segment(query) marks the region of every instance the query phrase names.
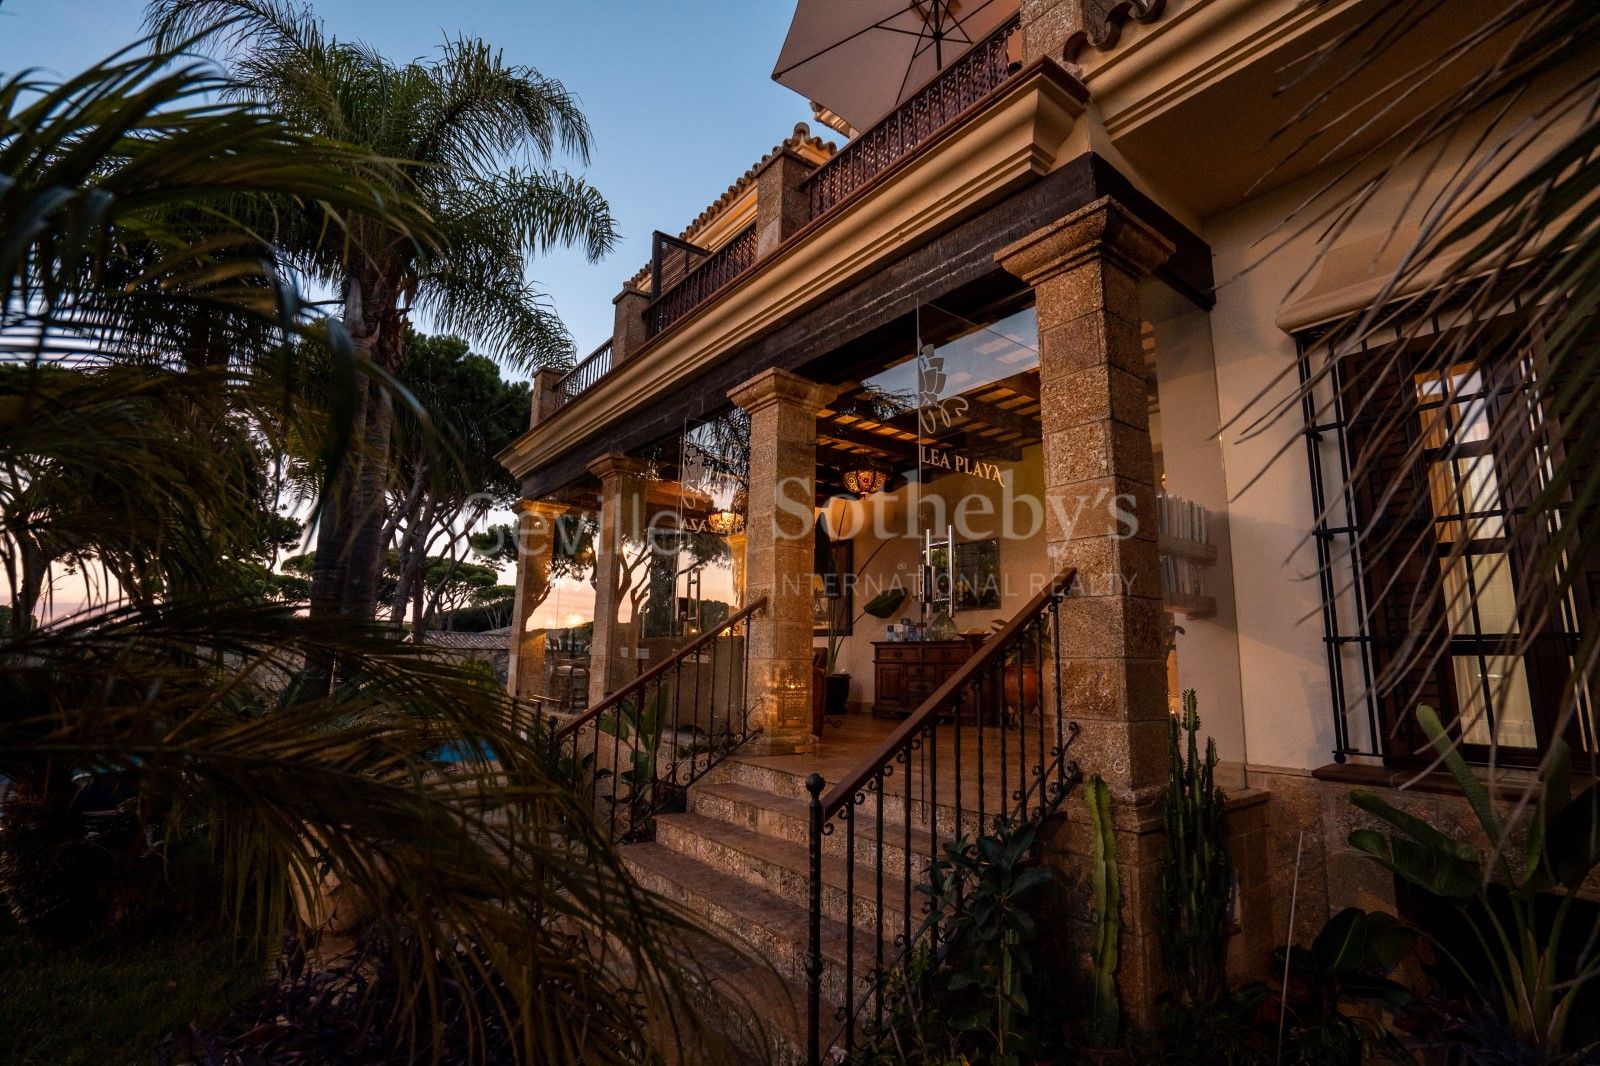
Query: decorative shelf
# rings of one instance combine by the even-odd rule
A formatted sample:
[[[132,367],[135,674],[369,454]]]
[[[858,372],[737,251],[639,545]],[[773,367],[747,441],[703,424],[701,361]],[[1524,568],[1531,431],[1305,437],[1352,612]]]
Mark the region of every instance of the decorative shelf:
[[[1206,539],[1209,529],[1209,517],[1204,507],[1179,497],[1163,493],[1158,502],[1158,528],[1157,545],[1161,566],[1164,607],[1170,612],[1194,619],[1212,617],[1216,612],[1216,600],[1201,590],[1204,586],[1200,571],[1215,564],[1219,556],[1217,547]],[[1175,591],[1181,588],[1191,591]]]
[[[1191,619],[1207,618],[1215,615],[1217,607],[1214,597],[1207,595],[1188,594],[1165,592],[1163,596],[1163,605],[1169,612],[1182,614]]]
[[[1218,550],[1214,544],[1180,538],[1164,534],[1158,534],[1158,550],[1159,554],[1189,559],[1202,565],[1214,565],[1218,558]]]

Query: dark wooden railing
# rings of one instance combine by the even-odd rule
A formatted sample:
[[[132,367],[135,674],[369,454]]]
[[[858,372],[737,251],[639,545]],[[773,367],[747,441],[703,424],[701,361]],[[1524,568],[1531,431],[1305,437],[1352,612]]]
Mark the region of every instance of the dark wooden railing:
[[[616,840],[640,840],[652,837],[655,814],[680,804],[688,787],[759,731],[750,727],[748,691],[748,636],[751,617],[767,608],[767,599],[763,596],[551,733],[557,756],[587,793]]]
[[[756,227],[752,224],[694,267],[680,280],[665,291],[646,308],[644,313],[647,337],[653,337],[690,312],[753,265],[755,260]]]
[[[963,907],[963,898],[939,900],[918,886],[947,844],[960,840],[973,849],[977,838],[1000,823],[1041,822],[1052,814],[1081,779],[1079,767],[1067,757],[1079,727],[1065,718],[1061,680],[1060,605],[1074,582],[1070,569],[1051,582],[953,674],[854,772],[822,795],[825,782],[817,773],[810,776],[808,980],[807,1025],[810,1062],[835,1061],[876,1040],[893,1005],[886,995],[896,984],[894,976],[916,952],[927,950],[936,966],[947,923]],[[834,1027],[824,1041],[822,1006],[825,999],[836,1005]],[[837,867],[827,883],[824,879],[824,852]],[[824,960],[824,917],[830,928],[828,958]]]
[[[593,352],[578,363],[556,382],[554,389],[557,407],[563,406],[591,387],[611,369],[612,340],[608,339]]]
[[[846,199],[894,163],[916,151],[925,141],[984,99],[1008,79],[1013,71],[1008,43],[1020,24],[1016,15],[944,69],[933,81],[869,129],[863,132],[806,180],[810,217],[814,219]]]

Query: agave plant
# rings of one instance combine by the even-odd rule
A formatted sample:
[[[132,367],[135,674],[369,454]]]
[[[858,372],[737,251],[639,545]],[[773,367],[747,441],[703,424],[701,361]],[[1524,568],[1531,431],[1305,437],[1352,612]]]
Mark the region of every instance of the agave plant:
[[[1574,963],[1565,963],[1563,937],[1583,883],[1600,863],[1600,782],[1572,795],[1570,750],[1559,739],[1538,782],[1526,825],[1506,813],[1461,757],[1435,711],[1421,705],[1415,717],[1463,793],[1488,844],[1486,848],[1455,839],[1427,821],[1400,810],[1369,790],[1352,790],[1352,802],[1387,823],[1389,832],[1364,827],[1351,833],[1350,844],[1433,900],[1457,910],[1473,933],[1488,973],[1488,981],[1449,945],[1435,942],[1436,948],[1493,1001],[1519,1040],[1551,1058],[1565,1051],[1566,1029],[1584,988],[1600,974],[1600,958],[1589,944]],[[1548,925],[1541,921],[1540,902],[1553,895],[1556,901]],[[1504,889],[1504,909],[1492,904],[1490,885]]]
[[[226,559],[258,531],[239,453],[214,443],[235,433],[277,447],[294,432],[322,442],[329,467],[343,463],[348,437],[318,427],[348,425],[359,378],[383,379],[299,293],[263,221],[287,205],[322,218],[328,257],[344,254],[343,228],[358,218],[426,242],[429,223],[375,155],[299,131],[255,105],[216,101],[220,83],[206,70],[159,55],[117,57],[57,86],[22,75],[0,84],[0,511],[30,516],[0,539],[15,624],[0,639],[0,774],[11,782],[0,810],[0,895],[30,927],[65,941],[84,934],[126,863],[182,833],[210,841],[240,933],[273,942],[333,879],[362,900],[368,932],[405,971],[385,1040],[426,1058],[440,1010],[468,1011],[463,1058],[481,1057],[492,1042],[471,1034],[504,1033],[516,1061],[660,1062],[680,1046],[723,1060],[734,1056],[707,1023],[692,930],[676,912],[639,889],[522,709],[474,677],[369,623],[305,617],[254,596]],[[27,538],[106,582],[79,610],[48,612],[34,590],[51,584],[54,561],[22,590]],[[88,776],[117,797],[133,855],[116,852],[88,828],[76,780]],[[306,663],[330,655],[347,664],[342,685],[319,693],[302,684]],[[305,382],[307,346],[331,349],[318,382]],[[493,990],[461,1005],[460,988]]]

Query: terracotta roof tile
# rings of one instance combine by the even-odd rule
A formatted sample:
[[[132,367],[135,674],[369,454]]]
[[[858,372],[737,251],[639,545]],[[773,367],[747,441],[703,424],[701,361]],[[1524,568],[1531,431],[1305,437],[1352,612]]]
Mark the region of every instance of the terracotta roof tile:
[[[807,123],[797,123],[792,134],[753,164],[713,202],[709,205],[678,235],[680,239],[693,243],[695,237],[719,218],[723,212],[749,188],[762,168],[781,152],[807,149],[825,159],[830,158],[837,152],[837,145],[813,135]],[[649,275],[649,263],[630,279],[630,285],[641,285]]]

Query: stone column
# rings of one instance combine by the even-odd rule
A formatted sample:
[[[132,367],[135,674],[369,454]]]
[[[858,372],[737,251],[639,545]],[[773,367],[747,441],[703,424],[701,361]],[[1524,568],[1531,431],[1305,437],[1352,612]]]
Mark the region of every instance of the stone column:
[[[1102,775],[1112,794],[1124,918],[1119,984],[1133,1022],[1149,1023],[1162,980],[1155,921],[1160,855],[1160,799],[1167,780],[1167,707],[1163,610],[1156,540],[1155,490],[1138,294],[1138,282],[1172,253],[1171,243],[1114,201],[1105,197],[998,252],[999,264],[1034,287],[1038,320],[1048,548],[1053,569],[1077,568],[1080,583],[1062,606],[1062,686],[1069,716],[1083,727],[1074,755],[1086,773]],[[1081,820],[1065,835],[1070,867],[1081,872],[1091,844]]]
[[[565,375],[564,371],[542,366],[534,374],[532,384],[532,396],[530,416],[530,428],[539,424],[552,416],[561,407],[556,390],[558,384]]]
[[[614,299],[614,329],[612,341],[611,366],[616,367],[628,361],[647,342],[644,313],[650,302],[649,295],[637,288],[627,284]]]
[[[590,653],[589,706],[593,706],[631,677],[630,663],[623,658],[624,651],[630,655],[634,652],[617,619],[621,598],[622,552],[636,549],[644,533],[643,480],[646,468],[642,461],[619,453],[606,453],[590,463],[587,470],[601,480],[599,522],[594,538],[596,576],[593,633]]]
[[[817,167],[791,150],[784,148],[774,153],[761,165],[756,174],[756,255],[758,259],[767,256],[810,220],[809,205],[803,182]],[[809,136],[809,129],[802,123],[796,125],[795,134]]]
[[[749,636],[749,688],[752,721],[763,731],[752,745],[766,755],[810,750],[816,741],[811,732],[812,586],[816,448],[816,412],[838,392],[834,387],[820,385],[780,369],[768,369],[728,393],[731,400],[751,415],[749,485],[747,494],[745,604],[767,597],[769,607],[752,619]]]
[[[549,502],[524,499],[517,504],[519,519],[517,534],[517,567],[510,640],[507,691],[513,696],[525,697],[545,694],[544,677],[545,629],[530,631],[527,626],[532,614],[549,594],[552,552],[555,544],[556,520],[567,508]]]

